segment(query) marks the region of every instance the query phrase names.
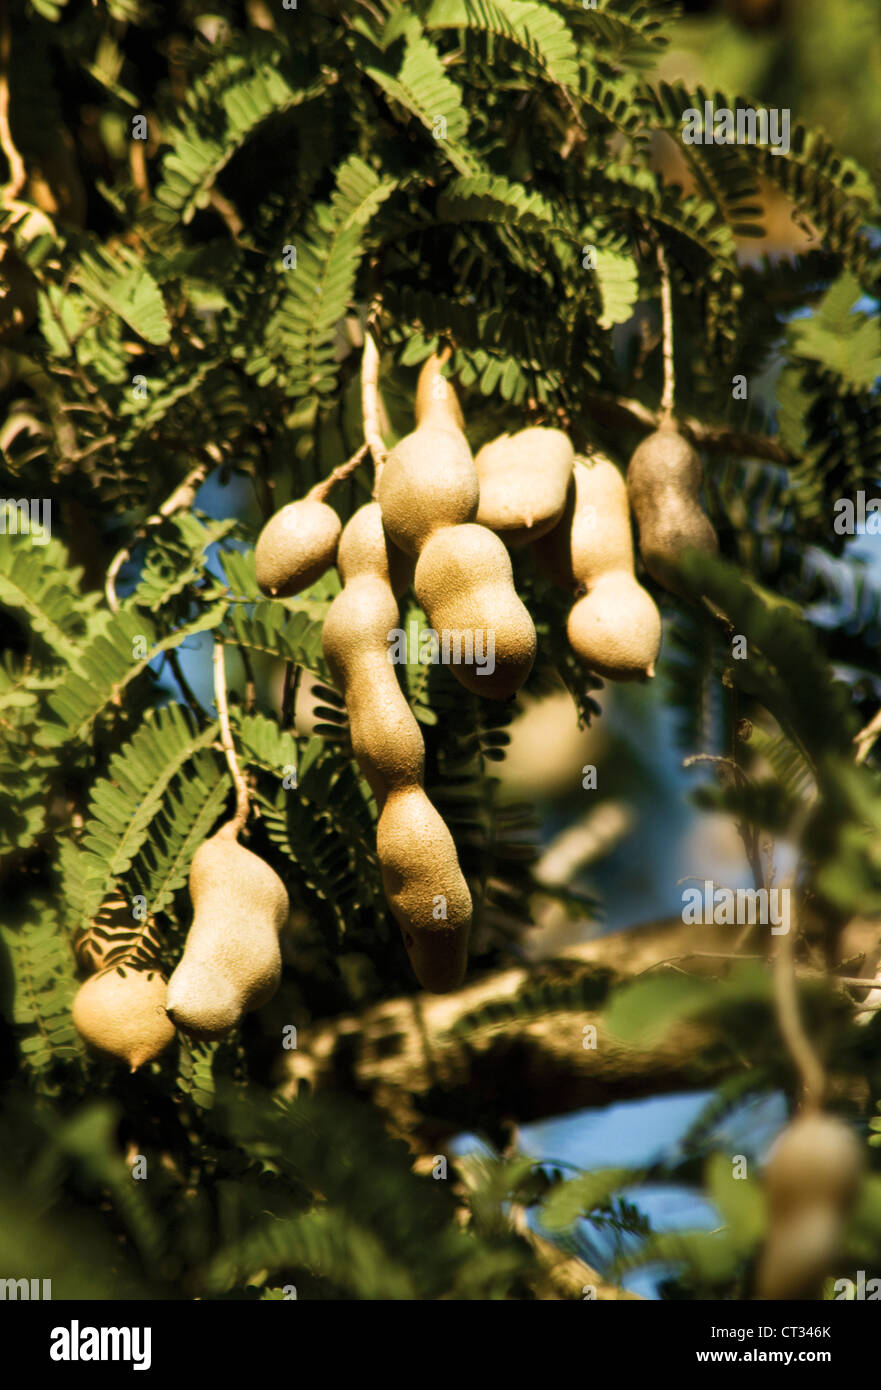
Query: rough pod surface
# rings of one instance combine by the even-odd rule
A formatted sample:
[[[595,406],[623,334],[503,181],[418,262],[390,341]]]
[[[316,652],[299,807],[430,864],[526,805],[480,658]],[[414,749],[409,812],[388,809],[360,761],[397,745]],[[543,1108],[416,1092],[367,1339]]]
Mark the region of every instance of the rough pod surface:
[[[239,1024],[243,1015],[267,1002],[277,990],[281,973],[279,935],[289,916],[289,900],[282,881],[270,866],[222,830],[201,844],[193,859],[188,886],[195,913],[181,959],[168,984],[166,1007],[176,1026],[194,1036],[207,1039],[220,1038]]]
[[[558,525],[534,546],[538,564],[559,586],[581,594],[568,616],[567,635],[574,652],[587,668],[604,677],[620,681],[642,679],[653,676],[662,636],[661,618],[653,599],[635,578],[629,504],[624,480],[612,461],[597,453],[588,458],[577,457],[565,511]]]
[[[73,1002],[72,1016],[76,1029],[87,1043],[100,1051],[126,1063],[132,1071],[159,1056],[174,1038],[174,1026],[166,1012],[166,981],[158,970],[142,970],[126,965],[111,968],[93,976],[80,987]]]
[[[699,456],[691,444],[672,427],[664,427],[649,435],[635,450],[627,470],[627,489],[638,526],[640,552],[647,570],[658,583],[672,592],[683,593],[674,568],[682,555],[690,549],[713,553],[718,550],[717,537],[699,502],[702,471]]]
[[[467,961],[467,945],[472,913],[472,899],[461,871],[451,834],[421,786],[392,791],[385,803],[377,826],[377,848],[385,893],[392,912],[398,922],[415,974],[424,988],[439,994],[457,988],[463,979]]]
[[[460,659],[451,664],[451,670],[466,688],[486,698],[503,699],[515,693],[529,675],[536,653],[536,634],[532,619],[515,590],[510,558],[503,542],[485,527],[471,524],[441,529],[429,538],[417,562],[414,584],[417,596],[434,630],[448,639],[451,653],[458,647]]]
[[[422,369],[417,387],[416,428],[391,450],[381,470],[377,493],[385,529],[394,544],[411,556],[417,556],[433,530],[472,521],[478,511],[479,489],[476,467],[462,428],[462,415],[453,388],[440,374],[438,358],[432,356]]]
[[[341,529],[340,519],[334,509],[325,503],[310,499],[302,499],[284,506],[266,523],[257,541],[255,560],[257,582],[263,592],[273,597],[290,597],[309,587],[334,563]]]
[[[506,434],[484,446],[475,457],[480,492],[476,521],[494,531],[509,546],[520,546],[534,540],[552,528],[560,518],[566,505],[568,485],[573,472],[574,452],[568,437],[560,430],[542,427],[530,427],[512,435]]]

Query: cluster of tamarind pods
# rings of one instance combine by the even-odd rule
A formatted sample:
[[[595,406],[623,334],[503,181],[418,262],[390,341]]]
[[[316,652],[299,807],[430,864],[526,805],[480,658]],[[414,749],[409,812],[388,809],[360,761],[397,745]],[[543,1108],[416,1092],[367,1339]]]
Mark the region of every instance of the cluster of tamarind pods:
[[[375,500],[359,508],[343,528],[333,507],[311,495],[286,505],[265,525],[256,544],[256,577],[262,591],[279,600],[299,594],[336,563],[343,586],[328,608],[321,637],[328,666],[346,701],[353,755],[378,804],[377,851],[385,894],[420,985],[436,993],[457,988],[465,973],[473,904],[451,834],[424,789],[424,740],[390,658],[389,642],[399,623],[399,601],[411,584],[433,631],[492,636],[493,661],[480,667],[473,639],[457,646],[451,673],[470,691],[495,700],[512,697],[529,675],[536,653],[536,628],[514,585],[509,548],[531,545],[542,572],[575,597],[566,628],[572,648],[587,669],[610,679],[651,678],[661,639],[661,618],[651,597],[635,578],[629,504],[633,504],[647,569],[665,584],[679,555],[688,547],[716,548],[716,537],[700,506],[701,466],[696,452],[671,424],[653,433],[635,450],[626,482],[615,465],[598,453],[578,458],[564,431],[534,426],[493,440],[472,457],[457,396],[436,353],[420,371],[414,407],[415,426],[377,466]],[[136,1066],[163,1050],[177,1028],[199,1039],[221,1038],[274,993],[281,975],[279,936],[289,914],[283,881],[264,861],[238,843],[239,821],[231,820],[201,846],[194,857],[188,884],[195,914],[181,959],[169,981],[124,959],[105,970],[100,952],[75,1002],[74,1021],[84,1038]]]
[[[258,585],[279,600],[303,592],[335,563],[343,584],[326,613],[321,640],[328,666],[345,699],[353,754],[378,806],[377,851],[387,902],[399,925],[415,975],[424,989],[440,993],[458,987],[465,973],[472,904],[451,834],[424,789],[424,741],[390,658],[390,635],[399,629],[399,602],[410,585],[435,632],[492,633],[495,664],[486,672],[471,659],[481,644],[461,643],[451,672],[468,690],[493,700],[512,697],[529,675],[536,653],[536,628],[515,589],[509,549],[530,545],[540,571],[575,598],[567,619],[568,642],[585,669],[613,681],[651,678],[661,642],[661,619],[652,597],[635,577],[630,508],[636,517],[643,566],[661,586],[677,591],[676,562],[687,549],[716,550],[716,535],[700,505],[701,465],[695,450],[668,420],[636,447],[625,477],[598,451],[579,457],[562,430],[536,426],[499,437],[471,456],[459,402],[436,354],[422,368],[417,387],[414,430],[395,446],[377,469],[376,500],[359,508],[344,527],[330,505],[310,496],[284,506],[262,529],[255,555]],[[100,951],[86,962],[96,971],[75,997],[74,1022],[87,1042],[136,1068],[160,1055],[178,1029],[197,1039],[222,1038],[275,993],[281,977],[280,935],[289,917],[289,899],[281,879],[263,860],[238,843],[239,822],[232,819],[200,846],[193,859],[188,888],[195,913],[182,956],[168,983],[157,969],[103,963]],[[792,1120],[776,1143],[765,1174],[770,1227],[755,1278],[759,1298],[812,1297],[832,1258],[861,1173],[861,1148],[846,1124],[811,1111]]]

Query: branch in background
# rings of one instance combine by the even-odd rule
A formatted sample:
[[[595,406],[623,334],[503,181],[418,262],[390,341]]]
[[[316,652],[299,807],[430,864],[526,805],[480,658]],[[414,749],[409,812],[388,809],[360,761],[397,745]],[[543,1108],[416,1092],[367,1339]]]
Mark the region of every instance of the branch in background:
[[[642,1049],[626,1046],[604,1033],[603,1007],[556,1008],[533,1016],[506,1017],[506,1004],[528,989],[539,991],[544,980],[566,981],[574,990],[596,976],[601,986],[625,983],[651,971],[687,963],[690,974],[717,975],[721,953],[695,951],[695,928],[678,918],[619,931],[575,946],[550,960],[486,975],[454,994],[406,996],[381,1002],[359,1014],[319,1021],[298,1031],[298,1050],[284,1053],[278,1078],[283,1092],[294,1096],[300,1083],[358,1093],[384,1110],[395,1127],[428,1148],[465,1129],[483,1130],[487,1114],[514,1118],[522,1124],[627,1100],[709,1088],[746,1064],[725,1051],[726,1036],[713,1019],[677,1023],[665,1036]],[[867,918],[854,923],[854,949],[874,950],[881,922]],[[494,1022],[456,1031],[469,1015],[491,1003],[500,1006]],[[584,1048],[584,1026],[597,1026],[597,1048]],[[817,970],[798,967],[798,979],[817,980]],[[846,991],[845,981],[823,973],[822,978]],[[727,959],[745,959],[745,954],[732,950]]]
[[[223,642],[215,639],[213,658],[215,699],[220,724],[221,742],[236,791],[236,812],[233,820],[223,827],[224,832],[234,838],[244,827],[248,818],[250,803],[246,780],[239,766],[230,727],[225,672],[225,656]]]
[[[407,996],[382,1002],[360,1014],[319,1022],[298,1032],[298,1049],[284,1054],[283,1090],[294,1095],[299,1082],[358,1091],[386,1110],[399,1128],[429,1144],[463,1128],[482,1127],[488,1114],[515,1116],[521,1124],[611,1102],[710,1085],[727,1071],[707,1048],[717,1035],[712,1024],[681,1023],[648,1049],[631,1049],[605,1035],[600,1009],[555,1010],[532,1018],[505,1019],[503,1004],[547,978],[564,979],[574,987],[592,977],[630,979],[667,959],[693,956],[695,929],[678,919],[609,935],[574,947],[553,961],[487,975],[454,994]],[[468,1015],[490,1003],[502,1005],[497,1022],[458,1035],[453,1031]],[[584,1025],[598,1025],[597,1048],[584,1048]],[[697,970],[719,968],[709,961]]]
[[[8,8],[5,3],[2,8],[2,18],[0,30],[0,145],[9,165],[9,179],[3,190],[3,202],[6,207],[12,207],[26,182],[26,171],[23,159],[13,140],[9,116],[9,75],[11,59],[11,35]]]
[[[677,428],[697,445],[709,452],[730,454],[767,460],[788,467],[794,466],[797,461],[778,441],[767,436],[757,435],[720,426],[707,425],[691,417],[677,417]],[[587,392],[583,398],[586,410],[600,423],[615,427],[641,428],[647,432],[657,430],[662,420],[661,411],[655,412],[638,400],[621,398],[599,392]]]
[[[210,462],[204,462],[193,468],[160,507],[158,512],[146,520],[137,530],[131,544],[144,537],[148,531],[176,512],[189,509],[192,505],[199,487],[209,471]],[[119,606],[115,586],[118,573],[131,554],[131,545],[120,549],[114,557],[108,569],[105,584],[105,598],[112,612],[118,612]],[[221,461],[220,451],[216,450],[216,463]],[[211,451],[214,446],[206,446],[205,452]]]
[[[857,764],[864,764],[872,748],[881,735],[881,710],[879,710],[873,718],[854,739],[857,749],[855,760]]]

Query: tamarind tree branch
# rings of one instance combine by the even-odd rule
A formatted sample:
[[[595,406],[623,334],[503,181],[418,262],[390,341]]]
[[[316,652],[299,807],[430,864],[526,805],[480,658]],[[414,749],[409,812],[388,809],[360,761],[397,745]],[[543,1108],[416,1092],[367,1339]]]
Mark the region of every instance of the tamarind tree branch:
[[[451,995],[416,995],[387,1000],[355,1015],[321,1021],[299,1030],[297,1050],[283,1053],[281,1088],[294,1095],[300,1082],[358,1092],[387,1111],[396,1126],[429,1144],[461,1129],[484,1130],[487,1115],[515,1116],[522,1123],[617,1101],[708,1086],[731,1072],[732,1060],[715,1024],[690,1022],[674,1025],[666,1036],[646,1047],[632,1048],[608,1036],[601,1017],[608,984],[633,978],[668,958],[694,956],[695,928],[677,919],[619,932],[578,945],[555,960],[489,974]],[[506,1018],[506,1005],[520,994],[555,979],[590,992],[592,978],[597,984],[598,1005]],[[489,1004],[498,1005],[498,1019],[476,1028],[462,1026],[471,1014]],[[585,1025],[597,1026],[597,1047],[585,1047]],[[694,968],[705,973],[719,966],[709,961]]]
[[[122,547],[113,557],[105,579],[105,597],[109,608],[116,613],[119,609],[119,602],[116,593],[116,581],[120,570],[130,557],[132,546],[165,519],[180,510],[190,510],[199,487],[206,477],[211,463],[205,461],[195,466],[162,504],[157,513],[147,518],[137,530],[129,546]],[[220,454],[218,449],[216,462],[220,462]],[[206,446],[206,453],[214,446]]]
[[[0,30],[0,145],[9,165],[9,179],[3,191],[3,204],[11,208],[26,182],[26,171],[24,161],[14,142],[9,117],[9,75],[11,56],[11,35],[8,8],[4,3],[2,10],[2,26]]]
[[[213,658],[215,700],[220,724],[221,742],[236,791],[236,811],[233,820],[222,829],[234,839],[247,823],[250,803],[247,782],[239,766],[230,727],[225,672],[225,655],[223,642],[215,638]]]
[[[761,459],[788,467],[794,466],[798,460],[775,439],[722,426],[708,425],[691,417],[678,417],[677,428],[697,445],[708,452],[731,454]],[[663,418],[661,411],[654,411],[638,400],[618,397],[602,392],[587,392],[582,398],[586,409],[598,422],[613,427],[636,427],[650,433],[658,428]]]
[[[411,995],[382,1001],[358,1014],[319,1020],[298,1030],[297,1049],[282,1053],[276,1078],[282,1092],[295,1096],[300,1083],[359,1094],[384,1110],[395,1128],[428,1147],[466,1129],[484,1133],[488,1114],[514,1118],[521,1124],[617,1102],[711,1087],[746,1065],[740,1053],[734,1057],[726,1034],[714,1017],[678,1022],[661,1039],[633,1048],[609,1036],[602,1018],[607,990],[653,971],[687,963],[689,974],[716,976],[721,953],[731,959],[751,959],[744,952],[716,953],[696,950],[695,928],[676,918],[621,930],[570,948],[554,959],[487,974],[451,995]],[[510,1005],[522,993],[540,993],[544,983],[564,983],[589,1002],[595,980],[598,1005],[558,1006],[525,1016]],[[866,949],[873,949],[878,935],[878,921],[864,919],[858,933]],[[469,1022],[485,1006],[494,1006],[493,1021]],[[597,1026],[596,1047],[585,1047],[585,1025]],[[798,979],[816,980],[817,970],[798,967]],[[846,987],[836,974],[829,982]]]
[[[881,735],[881,708],[873,718],[854,739],[857,749],[855,760],[857,764],[865,763],[872,748]]]

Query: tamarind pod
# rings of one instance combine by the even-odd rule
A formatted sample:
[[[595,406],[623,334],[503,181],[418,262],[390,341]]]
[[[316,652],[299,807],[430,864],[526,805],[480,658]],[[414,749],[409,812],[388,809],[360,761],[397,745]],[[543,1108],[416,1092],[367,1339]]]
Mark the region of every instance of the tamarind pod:
[[[513,694],[526,680],[534,663],[537,641],[531,617],[514,589],[511,561],[504,543],[489,529],[472,523],[443,528],[429,537],[417,561],[414,584],[417,597],[434,631],[459,637],[459,661],[450,664],[453,674],[467,689],[486,698],[503,699]]]
[[[464,432],[464,420],[456,392],[452,384],[442,373],[443,359],[435,353],[426,360],[419,374],[414,409],[414,415],[417,426],[430,419],[450,425]]]
[[[341,530],[340,520],[334,509],[324,502],[304,498],[284,506],[266,523],[258,538],[255,553],[255,564],[257,583],[263,592],[274,597],[290,597],[310,587],[334,563]]]
[[[459,987],[466,969],[468,939],[472,913],[472,902],[449,830],[421,786],[415,785],[391,791],[380,814],[377,830],[377,847],[384,889],[391,910],[399,924],[414,973],[423,988],[439,994]]]
[[[718,542],[714,529],[700,506],[701,465],[697,451],[672,427],[663,427],[645,438],[634,452],[627,469],[627,488],[639,531],[640,552],[647,570],[658,583],[672,592],[684,594],[675,574],[675,567],[682,554],[691,549],[712,553],[718,552]]]
[[[198,1038],[211,1039],[222,1037],[240,1023],[242,1016],[266,1003],[277,990],[281,975],[279,936],[289,916],[289,899],[281,879],[267,863],[238,843],[229,824],[202,843],[193,858],[188,887],[195,914],[181,959],[168,984],[166,1008],[176,1026]]]
[[[572,649],[586,667],[603,677],[618,681],[645,679],[653,676],[661,639],[661,621],[659,612],[651,597],[629,572],[617,570],[599,576],[587,594],[574,603],[567,620],[567,635]]]
[[[543,427],[530,427],[513,434],[505,434],[485,445],[475,457],[480,493],[476,522],[494,531],[509,547],[521,546],[546,533],[558,522],[566,506],[568,486],[573,472],[574,450],[567,436],[560,430]]]
[[[73,1002],[72,1015],[74,1026],[85,1041],[97,1050],[127,1063],[132,1072],[161,1054],[174,1038],[174,1027],[166,1011],[166,981],[157,969],[139,969],[120,965],[100,972],[90,977],[78,990]]]
[[[393,787],[403,787],[422,780],[424,769],[424,743],[416,720],[398,682],[394,666],[389,659],[389,639],[399,620],[398,608],[387,581],[364,574],[345,586],[329,606],[322,632],[322,647],[332,674],[344,696],[349,717],[351,739],[354,756],[380,805]]]
[[[381,508],[377,502],[364,505],[353,514],[343,530],[337,553],[337,564],[344,584],[348,584],[357,578],[368,575],[384,580],[390,587],[395,597],[399,598],[409,587],[413,579],[414,559],[394,545],[383,528]]]
[[[439,528],[470,522],[477,513],[479,498],[478,478],[471,452],[463,431],[463,419],[454,390],[440,375],[438,358],[430,358],[421,371],[417,388],[416,429],[397,443],[385,459],[376,492],[386,532],[394,544],[413,557],[418,555],[429,536]]]
[[[797,1117],[782,1131],[770,1153],[764,1174],[765,1190],[772,1213],[782,1217],[808,1206],[826,1204],[845,1210],[856,1193],[863,1167],[863,1153],[857,1137],[849,1126],[834,1116],[822,1113],[808,1113]]]
[[[803,1208],[781,1219],[773,1220],[758,1264],[756,1278],[756,1293],[761,1300],[815,1299],[820,1297],[823,1281],[832,1271],[840,1252],[842,1222],[840,1213],[832,1204],[824,1203]]]
[[[623,681],[653,677],[661,639],[661,618],[653,599],[635,578],[629,504],[624,479],[611,461],[598,453],[588,459],[576,458],[567,506],[559,525],[535,544],[534,553],[541,568],[562,587],[580,594],[567,619],[567,634],[573,650],[587,668],[608,679]]]

